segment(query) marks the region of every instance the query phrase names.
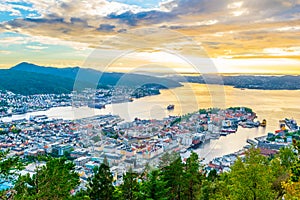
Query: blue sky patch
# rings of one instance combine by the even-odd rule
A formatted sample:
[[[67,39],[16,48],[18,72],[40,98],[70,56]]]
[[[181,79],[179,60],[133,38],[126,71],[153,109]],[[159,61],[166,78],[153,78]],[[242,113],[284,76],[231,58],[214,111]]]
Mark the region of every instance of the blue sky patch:
[[[16,19],[20,18],[24,18],[39,17],[40,15],[35,9],[34,11],[32,4],[24,2],[10,2],[6,4],[12,6],[12,8],[13,9],[2,12],[0,12],[0,22],[10,21]],[[15,14],[12,12],[15,11]]]
[[[144,8],[154,8],[158,7],[160,2],[162,2],[162,0],[146,0],[148,1],[142,0],[110,0],[110,2],[117,2],[126,4],[130,5],[134,5]]]

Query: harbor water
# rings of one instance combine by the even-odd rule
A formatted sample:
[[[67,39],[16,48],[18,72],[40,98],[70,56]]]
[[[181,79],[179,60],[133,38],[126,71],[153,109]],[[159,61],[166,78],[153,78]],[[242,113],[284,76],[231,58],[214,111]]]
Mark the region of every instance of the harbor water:
[[[209,85],[193,83],[183,83],[183,87],[161,90],[161,94],[137,99],[132,102],[120,103],[119,104],[107,105],[105,109],[94,109],[86,107],[56,107],[48,110],[29,113],[2,118],[2,121],[8,121],[26,118],[29,119],[30,115],[46,115],[51,118],[75,119],[97,115],[106,114],[112,114],[119,115],[126,121],[131,121],[137,117],[143,119],[161,119],[170,115],[182,115],[199,110],[201,108],[205,108],[216,107],[225,108],[233,106],[242,106],[252,108],[257,115],[260,121],[267,119],[267,125],[264,129],[263,127],[249,129],[239,127],[237,132],[226,136],[222,136],[218,139],[208,141],[196,150],[202,158],[204,156],[207,161],[213,158],[238,151],[246,145],[246,140],[265,135],[269,132],[273,132],[279,128],[279,120],[286,118],[293,118],[297,121],[300,117],[300,108],[299,104],[300,94],[300,90],[261,90],[239,89],[229,86]],[[167,105],[174,104],[174,110],[167,110]]]

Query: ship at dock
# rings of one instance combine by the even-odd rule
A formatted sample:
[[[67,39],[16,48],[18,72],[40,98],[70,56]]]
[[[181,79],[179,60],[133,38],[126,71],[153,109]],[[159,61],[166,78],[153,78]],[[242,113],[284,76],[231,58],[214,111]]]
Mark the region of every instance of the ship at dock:
[[[222,128],[220,134],[222,136],[226,136],[227,134],[234,133],[237,131],[237,127],[236,123],[235,123],[230,120],[223,120],[222,123]]]
[[[190,148],[195,149],[197,149],[205,140],[205,134],[202,134],[198,133],[194,135],[192,139],[192,143],[190,147]]]

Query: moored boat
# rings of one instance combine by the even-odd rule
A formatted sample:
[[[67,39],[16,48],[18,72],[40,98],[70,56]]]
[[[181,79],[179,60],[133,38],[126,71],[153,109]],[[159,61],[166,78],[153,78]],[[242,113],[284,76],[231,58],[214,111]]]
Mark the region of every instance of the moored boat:
[[[175,106],[172,104],[171,104],[167,106],[168,111],[169,110],[173,110]]]
[[[222,128],[221,133],[222,136],[222,133],[235,133],[237,130],[238,129],[230,128]],[[226,135],[227,135],[228,134],[226,134]]]
[[[220,136],[225,136],[229,133],[225,131],[221,131],[220,134]]]
[[[263,119],[261,123],[260,122],[260,126],[265,127],[266,127],[266,122],[267,124],[266,119]]]

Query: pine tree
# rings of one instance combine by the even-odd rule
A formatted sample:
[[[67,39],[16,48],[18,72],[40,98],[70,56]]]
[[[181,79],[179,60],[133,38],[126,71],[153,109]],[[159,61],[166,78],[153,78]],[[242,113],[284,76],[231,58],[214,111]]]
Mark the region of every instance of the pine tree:
[[[14,187],[17,193],[14,199],[37,199],[50,200],[67,199],[71,197],[70,192],[78,186],[79,182],[79,177],[75,170],[75,165],[64,158],[52,158],[45,164],[47,165],[37,169],[35,174],[31,178],[28,174],[24,176],[20,176]]]
[[[95,200],[109,200],[113,198],[114,187],[112,183],[113,183],[113,177],[110,171],[110,169],[107,162],[105,162],[100,165],[100,167],[96,167],[94,170],[94,175],[90,180],[89,178],[88,187],[88,192],[90,199]]]
[[[183,181],[183,165],[180,157],[173,162],[169,165],[161,169],[162,171],[162,180],[166,182],[166,188],[169,188],[169,199],[178,199],[178,200],[182,199],[182,196],[183,184],[185,184]]]
[[[218,175],[216,170],[214,169],[213,169],[210,171],[209,172],[207,176],[207,178],[209,181],[213,181],[212,182],[218,178]]]
[[[160,169],[170,165],[173,162],[181,156],[176,152],[167,153],[169,152],[167,152],[163,154],[160,159],[159,163],[159,167]]]
[[[140,199],[140,186],[138,180],[139,177],[137,173],[133,172],[134,171],[130,168],[128,172],[123,176],[123,183],[119,186],[120,192],[118,197],[121,199],[128,200],[135,200]]]
[[[146,199],[151,199],[155,200],[157,199],[164,200],[168,199],[169,193],[168,194],[169,190],[167,187],[167,184],[165,180],[164,182],[160,176],[160,171],[158,170],[154,170],[149,173],[146,180],[142,183],[141,190],[142,195],[143,193],[143,198]]]
[[[184,181],[184,188],[183,186],[184,194],[185,198],[189,200],[197,199],[197,198],[199,195],[201,185],[201,175],[199,171],[200,166],[199,165],[198,155],[194,152],[193,151],[188,159],[187,159],[184,167],[185,169],[183,177],[184,178],[183,183]]]

